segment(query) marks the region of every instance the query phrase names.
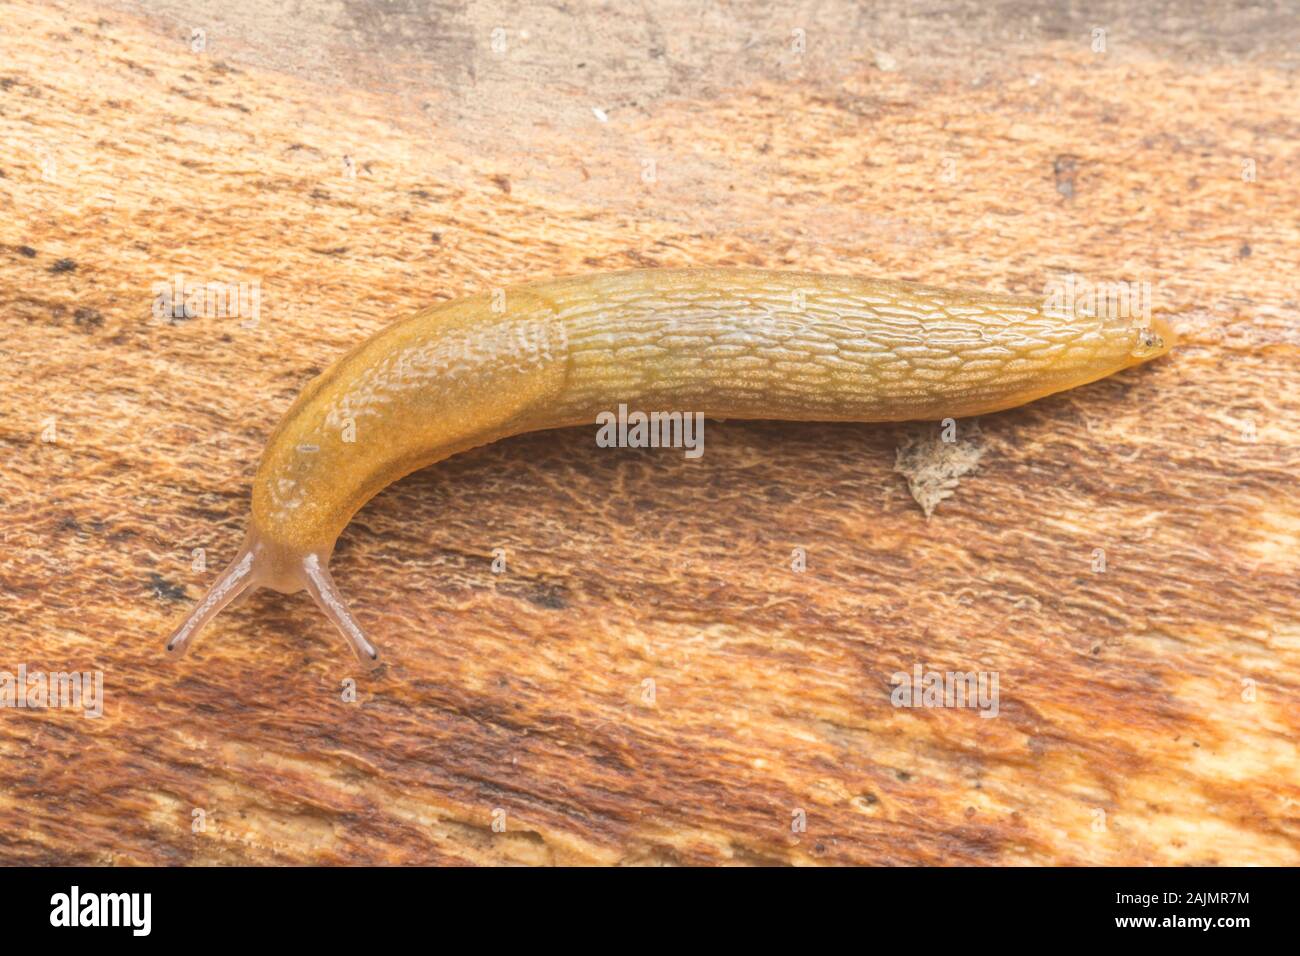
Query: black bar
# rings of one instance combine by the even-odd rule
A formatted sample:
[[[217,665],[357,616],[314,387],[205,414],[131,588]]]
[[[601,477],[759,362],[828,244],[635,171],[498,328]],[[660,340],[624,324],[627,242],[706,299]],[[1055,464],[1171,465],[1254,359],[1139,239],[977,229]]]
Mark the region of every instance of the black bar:
[[[455,869],[243,868],[131,869],[1,869],[0,911],[9,944],[36,937],[46,943],[76,933],[81,943],[108,938],[130,945],[147,939],[215,945],[250,941],[374,946],[376,930],[410,933],[415,940],[450,946],[467,932],[487,943],[514,939],[526,944],[582,939],[621,944],[640,938],[672,946],[689,925],[689,941],[768,942],[772,933],[800,928],[846,934],[866,948],[894,938],[947,945],[993,940],[985,935],[1048,931],[1061,943],[1094,940],[1185,941],[1194,937],[1232,945],[1257,929],[1286,930],[1291,921],[1281,913],[1292,897],[1296,871],[1283,869],[721,869]],[[129,911],[122,896],[108,902],[122,913],[119,926],[53,926],[51,920],[69,922],[74,885],[82,914],[100,911],[100,894],[149,894],[149,933],[143,935],[143,895]]]

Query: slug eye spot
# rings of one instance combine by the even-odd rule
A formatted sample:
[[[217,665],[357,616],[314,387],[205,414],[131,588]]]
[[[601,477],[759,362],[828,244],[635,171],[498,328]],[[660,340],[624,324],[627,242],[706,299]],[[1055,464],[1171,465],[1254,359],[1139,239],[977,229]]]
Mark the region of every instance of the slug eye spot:
[[[1144,358],[1163,351],[1165,347],[1165,339],[1152,328],[1140,328],[1138,331],[1137,342],[1132,352],[1134,358]]]

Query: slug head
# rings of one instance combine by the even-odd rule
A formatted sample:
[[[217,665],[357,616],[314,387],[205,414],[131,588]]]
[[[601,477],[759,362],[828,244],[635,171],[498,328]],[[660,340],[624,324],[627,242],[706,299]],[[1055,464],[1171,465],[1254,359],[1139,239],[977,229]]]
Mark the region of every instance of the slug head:
[[[1148,325],[1135,328],[1135,341],[1130,354],[1133,364],[1140,364],[1160,356],[1170,351],[1177,343],[1177,335],[1169,321],[1162,316],[1156,315],[1151,318]]]

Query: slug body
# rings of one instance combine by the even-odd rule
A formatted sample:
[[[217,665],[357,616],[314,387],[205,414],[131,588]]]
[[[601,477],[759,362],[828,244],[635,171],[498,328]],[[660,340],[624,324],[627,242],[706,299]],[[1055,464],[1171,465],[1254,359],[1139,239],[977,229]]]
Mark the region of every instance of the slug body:
[[[959,417],[997,411],[1092,381],[1162,354],[1173,345],[1172,332],[1159,318],[1144,328],[1127,319],[1052,310],[1041,299],[943,289],[889,281],[805,273],[713,268],[644,270],[559,279],[442,303],[386,328],[340,358],[302,391],[267,443],[253,485],[250,523],[244,547],[168,641],[168,651],[183,652],[198,629],[242,592],[258,585],[289,593],[306,588],[364,661],[378,657],[329,577],[328,564],[336,539],[358,509],[383,488],[407,474],[464,450],[528,431],[592,423],[621,403],[643,411],[689,411],[720,418],[871,422]]]

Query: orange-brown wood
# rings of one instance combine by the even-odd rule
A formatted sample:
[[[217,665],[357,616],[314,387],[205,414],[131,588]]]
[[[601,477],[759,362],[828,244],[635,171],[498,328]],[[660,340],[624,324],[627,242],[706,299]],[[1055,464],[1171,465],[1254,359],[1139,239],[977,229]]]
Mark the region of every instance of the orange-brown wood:
[[[0,40],[0,473],[0,671],[103,671],[105,714],[0,708],[0,861],[47,863],[1300,863],[1300,672],[1296,212],[1300,205],[1295,26],[1242,21],[1228,40],[1189,21],[1162,33],[1116,8],[1100,53],[1087,25],[1047,9],[1019,35],[974,14],[947,24],[830,3],[796,22],[754,4],[609,15],[446,8],[298,20],[264,4],[236,4],[214,23],[180,0],[116,6],[5,2]],[[300,387],[343,350],[419,304],[550,275],[639,266],[711,264],[849,272],[1033,294],[1072,272],[1089,281],[1152,282],[1156,303],[1179,307],[1183,344],[1172,357],[1021,409],[956,424],[956,448],[938,442],[938,427],[711,422],[704,455],[596,448],[591,428],[528,435],[464,454],[405,480],[371,502],[343,535],[331,569],[386,658],[378,673],[361,671],[307,598],[261,593],[222,617],[179,665],[164,658],[161,639],[237,547],[259,450]],[[998,673],[1000,712],[891,706],[892,673],[925,669]],[[153,287],[174,278],[260,285],[260,317],[156,318]]]

